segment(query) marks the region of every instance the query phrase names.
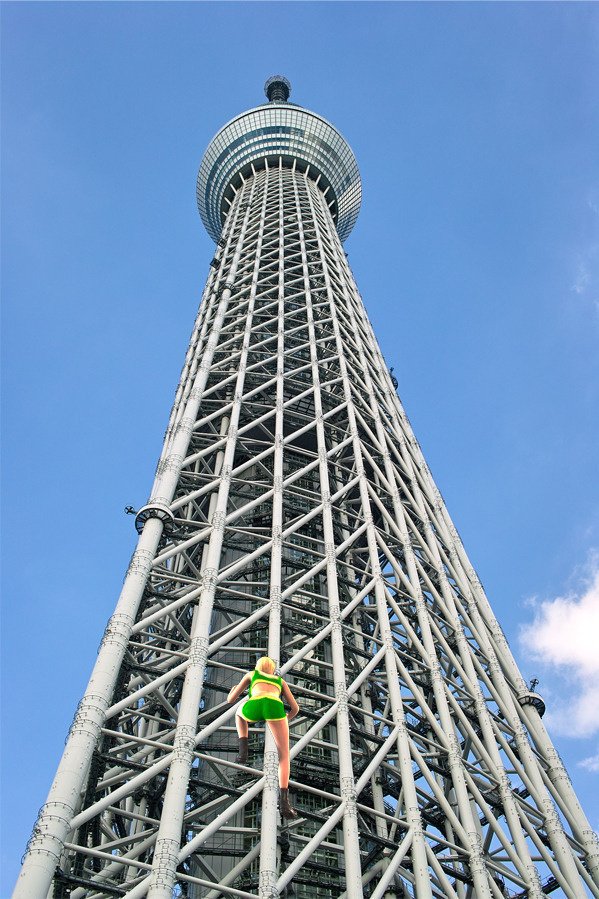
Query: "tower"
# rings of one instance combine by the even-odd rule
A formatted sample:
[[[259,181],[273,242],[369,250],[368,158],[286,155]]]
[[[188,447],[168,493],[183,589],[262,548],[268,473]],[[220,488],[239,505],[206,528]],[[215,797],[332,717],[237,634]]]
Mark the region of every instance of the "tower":
[[[189,346],[149,501],[135,516],[139,538],[114,615],[108,622],[90,682],[73,720],[57,775],[36,823],[15,894],[18,899],[137,897],[350,899],[526,897],[599,895],[598,846],[542,722],[543,700],[524,683],[402,410],[342,249],[360,205],[360,180],[354,154],[336,129],[320,116],[289,102],[290,84],[277,75],[266,83],[267,103],[234,118],[216,135],[205,154],[198,177],[199,212],[217,247]],[[236,739],[227,692],[264,652],[276,659],[300,702],[301,714],[292,724],[292,787],[300,819],[282,827],[277,810],[276,753],[272,738],[254,729],[249,765],[235,763]]]

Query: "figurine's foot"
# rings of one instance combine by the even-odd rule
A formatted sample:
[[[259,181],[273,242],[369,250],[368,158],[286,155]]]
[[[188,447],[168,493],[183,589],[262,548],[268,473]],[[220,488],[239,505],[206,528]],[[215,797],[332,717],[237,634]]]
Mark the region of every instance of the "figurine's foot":
[[[239,750],[238,754],[236,758],[236,763],[243,764],[247,763],[248,757],[248,738],[243,738],[243,737],[239,739]]]
[[[280,788],[280,797],[279,806],[282,819],[294,819],[298,817],[298,812],[289,804],[289,792],[288,788]]]

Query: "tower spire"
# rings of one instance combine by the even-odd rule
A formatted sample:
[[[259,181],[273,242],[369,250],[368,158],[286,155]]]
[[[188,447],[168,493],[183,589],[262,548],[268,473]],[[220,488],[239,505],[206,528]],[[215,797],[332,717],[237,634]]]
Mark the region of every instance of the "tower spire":
[[[291,90],[291,85],[287,78],[281,75],[273,75],[265,82],[264,90],[269,102],[286,102],[290,96]]]

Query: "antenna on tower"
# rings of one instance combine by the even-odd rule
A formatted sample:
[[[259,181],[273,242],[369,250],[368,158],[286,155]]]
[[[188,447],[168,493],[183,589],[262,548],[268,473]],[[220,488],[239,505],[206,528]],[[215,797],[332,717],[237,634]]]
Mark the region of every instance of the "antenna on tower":
[[[281,75],[273,75],[265,82],[264,90],[269,102],[287,102],[291,92],[291,85],[288,79]]]

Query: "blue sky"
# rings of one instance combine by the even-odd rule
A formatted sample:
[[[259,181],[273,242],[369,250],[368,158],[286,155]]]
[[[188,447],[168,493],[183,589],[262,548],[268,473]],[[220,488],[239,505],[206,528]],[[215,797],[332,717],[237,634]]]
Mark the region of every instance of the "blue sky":
[[[292,99],[325,115],[342,131],[355,151],[363,178],[363,209],[345,248],[383,351],[399,380],[399,392],[441,491],[526,677],[539,676],[554,737],[593,825],[599,828],[599,699],[591,690],[597,682],[599,573],[599,206],[597,86],[599,82],[599,7],[593,3],[492,3],[139,3],[3,3],[2,12],[3,89],[4,523],[3,681],[4,813],[2,896],[8,895],[38,808],[46,796],[77,701],[84,690],[106,620],[114,607],[135,539],[133,523],[122,508],[142,505],[147,496],[188,338],[212,253],[195,207],[195,178],[203,151],[216,130],[235,114],[262,101],[265,77],[280,71],[292,81]]]

